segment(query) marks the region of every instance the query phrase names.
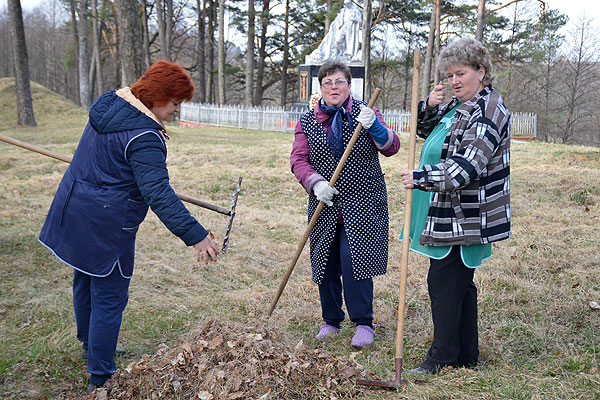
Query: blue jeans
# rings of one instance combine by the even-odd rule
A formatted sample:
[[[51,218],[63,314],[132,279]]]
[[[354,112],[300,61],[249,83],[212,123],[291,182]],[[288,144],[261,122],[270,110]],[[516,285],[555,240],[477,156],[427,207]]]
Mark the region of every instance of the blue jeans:
[[[322,282],[318,285],[321,303],[323,320],[328,324],[338,328],[345,317],[342,307],[342,290],[348,313],[351,321],[357,325],[366,325],[372,328],[373,314],[373,279],[354,280],[352,269],[352,263],[348,239],[343,225],[337,225],[337,230],[331,247],[328,261]]]
[[[88,358],[87,371],[91,374],[90,382],[96,384],[102,384],[111,377],[116,370],[114,357],[122,319],[122,314],[128,302],[128,290],[130,279],[123,278],[117,265],[111,274],[105,277],[94,277],[75,270],[73,281],[73,302],[77,327],[77,339],[82,342],[83,348],[88,350]]]

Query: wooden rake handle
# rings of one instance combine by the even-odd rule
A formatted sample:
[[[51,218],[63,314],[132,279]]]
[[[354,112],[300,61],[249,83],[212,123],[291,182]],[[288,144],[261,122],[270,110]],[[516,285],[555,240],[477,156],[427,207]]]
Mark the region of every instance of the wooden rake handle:
[[[309,223],[299,244],[295,254],[284,276],[277,292],[268,312],[268,316],[271,316],[274,309],[281,295],[298,260],[313,228],[324,206],[324,202],[320,202],[317,207]],[[362,124],[358,123],[352,136],[339,162],[329,183],[330,188],[334,186],[354,145],[355,144],[362,129]],[[368,104],[369,109],[373,107],[381,91],[379,88],[376,88]]]
[[[408,257],[410,249],[410,233],[413,193],[413,189],[406,189],[406,195],[401,261],[401,274],[400,289],[397,322],[396,349],[396,359],[402,359],[403,355],[403,345],[404,323],[405,306],[408,263]],[[408,165],[409,170],[414,169],[418,108],[419,71],[420,65],[420,51],[416,50],[414,54],[413,76],[412,89],[409,144]]]
[[[2,141],[43,155],[60,160],[67,163],[71,163],[72,157],[57,153],[35,145],[25,142],[6,136],[0,134],[0,141]],[[175,194],[183,201],[220,213],[226,215],[231,215],[232,211],[224,207],[218,206],[196,198],[180,193]]]

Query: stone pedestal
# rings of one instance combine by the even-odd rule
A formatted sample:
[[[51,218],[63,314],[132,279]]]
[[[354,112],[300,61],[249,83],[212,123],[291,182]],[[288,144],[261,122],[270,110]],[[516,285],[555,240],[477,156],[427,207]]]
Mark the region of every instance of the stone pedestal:
[[[321,95],[319,82],[318,79],[318,71],[321,65],[309,64],[303,64],[298,66],[298,100],[293,106],[293,108],[306,110],[310,99],[313,94]],[[354,98],[362,100],[365,74],[365,67],[362,65],[351,65],[349,66],[352,77],[351,86],[351,93]]]

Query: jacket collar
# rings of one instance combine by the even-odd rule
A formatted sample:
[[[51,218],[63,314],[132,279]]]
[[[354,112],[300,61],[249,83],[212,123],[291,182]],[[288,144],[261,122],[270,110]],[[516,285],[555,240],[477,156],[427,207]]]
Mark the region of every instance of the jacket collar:
[[[116,90],[115,94],[129,103],[140,111],[159,124],[162,128],[161,134],[163,135],[166,140],[170,139],[162,122],[153,112],[149,109],[136,97],[133,94],[130,87],[123,87],[123,88]]]
[[[487,96],[494,90],[491,84],[485,87],[472,98],[464,102],[456,111],[465,115],[469,115],[471,111],[477,104],[482,98]],[[452,109],[459,101],[454,94],[451,104]],[[447,109],[451,109],[450,107]]]

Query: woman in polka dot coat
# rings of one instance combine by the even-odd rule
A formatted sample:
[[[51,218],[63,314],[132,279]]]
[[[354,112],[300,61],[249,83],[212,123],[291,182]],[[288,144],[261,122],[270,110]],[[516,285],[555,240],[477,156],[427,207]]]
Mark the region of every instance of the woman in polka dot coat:
[[[351,98],[351,76],[349,68],[341,62],[328,61],[319,69],[318,77],[323,97],[314,108],[302,116],[295,129],[295,139],[291,155],[291,168],[296,177],[309,194],[308,219],[311,219],[320,201],[326,204],[310,234],[310,252],[313,281],[318,284],[324,323],[317,335],[318,339],[340,332],[340,325],[345,316],[342,307],[342,293],[350,319],[357,327],[351,344],[356,347],[364,347],[371,344],[375,336],[373,328],[373,277],[386,273],[388,253],[388,218],[386,185],[379,161],[379,153],[388,156],[398,153],[400,145],[399,136],[385,125],[381,113],[375,108],[369,109],[364,102]],[[334,188],[327,185],[359,121],[364,126],[345,164]]]

